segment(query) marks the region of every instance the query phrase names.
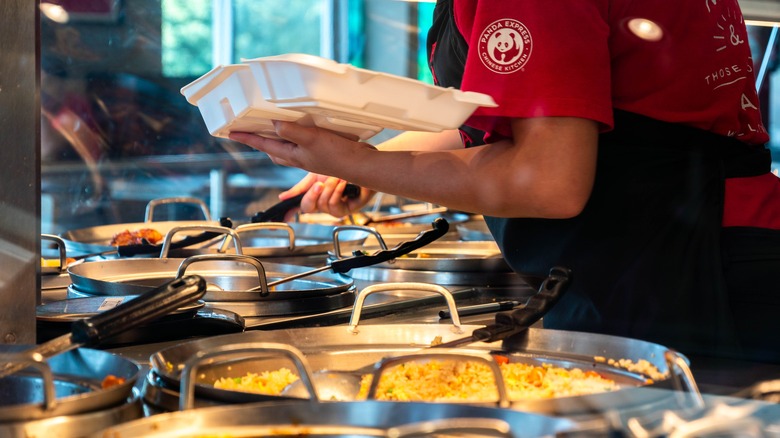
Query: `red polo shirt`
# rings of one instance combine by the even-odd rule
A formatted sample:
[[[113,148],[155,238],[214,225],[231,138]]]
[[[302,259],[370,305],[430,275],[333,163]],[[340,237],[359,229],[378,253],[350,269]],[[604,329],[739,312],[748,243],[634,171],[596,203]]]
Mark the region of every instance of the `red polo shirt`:
[[[736,0],[680,0],[672,8],[667,0],[560,0],[548,1],[454,0],[455,22],[470,47],[461,89],[491,94],[498,104],[498,108],[479,108],[466,124],[488,132],[489,140],[510,136],[509,119],[513,117],[572,116],[596,120],[606,132],[613,127],[612,109],[617,108],[664,121],[688,125],[757,145],[767,143],[768,135],[761,120],[751,53],[742,15]],[[755,226],[780,229],[780,180],[772,174],[755,177],[728,179],[726,185],[724,226]]]

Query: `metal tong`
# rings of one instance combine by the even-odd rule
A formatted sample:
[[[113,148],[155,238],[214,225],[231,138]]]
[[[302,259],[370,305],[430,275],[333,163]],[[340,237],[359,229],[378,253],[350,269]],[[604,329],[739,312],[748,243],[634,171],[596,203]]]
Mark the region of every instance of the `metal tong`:
[[[386,222],[399,221],[401,220],[447,212],[449,208],[443,207],[439,207],[426,210],[417,210],[408,212],[393,214],[383,215],[364,213],[360,213],[349,215],[348,217],[351,223],[355,225],[364,226]]]
[[[431,348],[453,348],[477,342],[492,342],[502,340],[526,331],[530,326],[541,319],[559,300],[567,288],[571,280],[571,272],[568,268],[560,267],[553,267],[535,295],[530,298],[524,307],[509,311],[496,313],[494,324],[473,331],[471,335],[460,339],[432,346]]]

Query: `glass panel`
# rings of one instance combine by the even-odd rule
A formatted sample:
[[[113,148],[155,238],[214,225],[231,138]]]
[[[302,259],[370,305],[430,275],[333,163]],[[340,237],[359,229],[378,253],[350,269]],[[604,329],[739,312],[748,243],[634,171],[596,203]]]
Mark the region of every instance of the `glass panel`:
[[[317,55],[321,53],[322,16],[325,0],[294,0],[276,1],[234,0],[234,62],[240,62],[240,58],[249,58],[276,55],[286,53],[304,53]]]
[[[433,4],[413,3],[391,0],[95,0],[89,9],[79,0],[43,0],[41,22],[42,178],[43,232],[54,233],[106,224],[143,222],[146,203],[155,198],[194,196],[206,202],[212,214],[245,222],[252,214],[276,201],[276,194],[296,182],[303,172],[274,165],[266,156],[243,145],[209,135],[198,109],[185,100],[179,90],[209,70],[224,51],[229,61],[294,52],[331,56],[344,46],[342,57],[356,66],[429,80],[425,63],[425,36]],[[198,208],[180,209],[159,219],[197,219],[202,216]],[[376,142],[396,134],[387,130],[371,141]]]
[[[427,48],[426,44],[427,36],[427,30],[432,26],[433,12],[435,4],[431,3],[419,3],[418,8],[419,11],[418,16],[418,54],[417,61],[419,66],[417,79],[424,81],[428,83],[433,83],[432,75],[428,66],[427,57]]]
[[[780,168],[780,81],[777,69],[776,55],[779,41],[777,31],[771,27],[759,25],[748,25],[749,42],[751,46],[757,80],[757,86],[761,103],[762,114],[765,126],[770,135],[769,148],[772,154],[773,162],[772,169],[776,174]]]
[[[162,49],[163,77],[185,77],[202,75],[212,67],[211,49],[212,45],[212,0],[162,0]]]

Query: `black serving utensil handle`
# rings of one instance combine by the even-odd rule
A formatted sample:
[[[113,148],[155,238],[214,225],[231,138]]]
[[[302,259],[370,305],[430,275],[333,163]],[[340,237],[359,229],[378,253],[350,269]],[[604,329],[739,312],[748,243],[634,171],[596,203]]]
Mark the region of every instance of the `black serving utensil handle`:
[[[540,320],[560,299],[570,284],[572,274],[570,269],[562,267],[553,267],[550,271],[548,276],[541,284],[536,294],[531,297],[524,306],[511,311],[498,312],[495,317],[495,323],[479,329],[475,329],[470,336],[437,345],[431,348],[452,348],[476,342],[492,342],[499,341],[526,331],[530,326]]]
[[[124,257],[131,257],[136,255],[159,254],[161,250],[161,245],[146,243],[139,244],[123,245],[117,247],[117,255]],[[197,244],[202,243],[223,235],[224,234],[206,231],[195,235],[185,237],[178,241],[171,243],[170,250],[181,249]],[[233,223],[231,219],[224,217],[220,219],[220,226],[229,228],[233,228]]]
[[[371,255],[367,255],[356,251],[356,255],[350,258],[340,259],[334,261],[327,265],[311,270],[289,276],[285,278],[268,283],[267,286],[271,287],[300,278],[304,277],[327,270],[331,270],[336,273],[345,273],[354,268],[369,266],[389,260],[408,253],[433,241],[446,234],[449,228],[448,222],[443,218],[438,218],[432,223],[433,229],[419,233],[415,239],[401,243],[392,249],[378,251]],[[248,290],[250,291],[262,290],[262,285]]]
[[[84,345],[97,344],[128,329],[137,327],[167,314],[182,306],[193,302],[201,298],[206,293],[206,281],[198,275],[189,275],[169,281],[151,291],[145,293],[116,307],[85,319],[74,322],[71,328],[71,335],[74,343]]]
[[[553,267],[550,271],[548,276],[540,286],[538,292],[529,299],[524,307],[509,311],[497,313],[495,317],[495,325],[488,326],[482,329],[476,329],[473,334],[486,342],[501,340],[524,331],[539,320],[558,302],[570,283],[572,274],[570,269],[561,267]]]
[[[414,239],[403,242],[390,249],[378,251],[370,255],[359,253],[353,257],[334,261],[330,265],[331,269],[337,273],[345,273],[352,269],[362,267],[370,266],[390,260],[409,253],[430,243],[445,235],[449,229],[449,224],[444,218],[440,217],[432,221],[432,229],[421,232]]]
[[[256,213],[251,219],[251,223],[274,222],[283,222],[286,214],[291,209],[299,207],[305,192],[290,198],[286,199],[279,202],[270,207],[266,211]],[[361,190],[359,186],[349,183],[345,187],[343,194],[345,198],[352,199],[359,197]]]

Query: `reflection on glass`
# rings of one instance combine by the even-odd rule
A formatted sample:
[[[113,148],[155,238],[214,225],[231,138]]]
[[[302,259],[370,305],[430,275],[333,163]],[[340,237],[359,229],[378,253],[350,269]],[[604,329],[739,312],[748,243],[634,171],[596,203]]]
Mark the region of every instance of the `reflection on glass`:
[[[289,53],[309,53],[375,70],[430,80],[425,61],[425,39],[433,4],[399,2],[394,0],[182,0],[42,0],[41,7],[42,198],[44,233],[55,233],[97,225],[143,221],[144,210],[149,200],[167,197],[194,196],[208,203],[213,215],[228,216],[240,222],[276,201],[276,193],[296,183],[302,172],[273,165],[266,156],[243,145],[210,136],[197,108],[187,103],[179,90],[217,64],[236,63],[242,59]],[[174,211],[169,217],[184,220],[200,212]]]

